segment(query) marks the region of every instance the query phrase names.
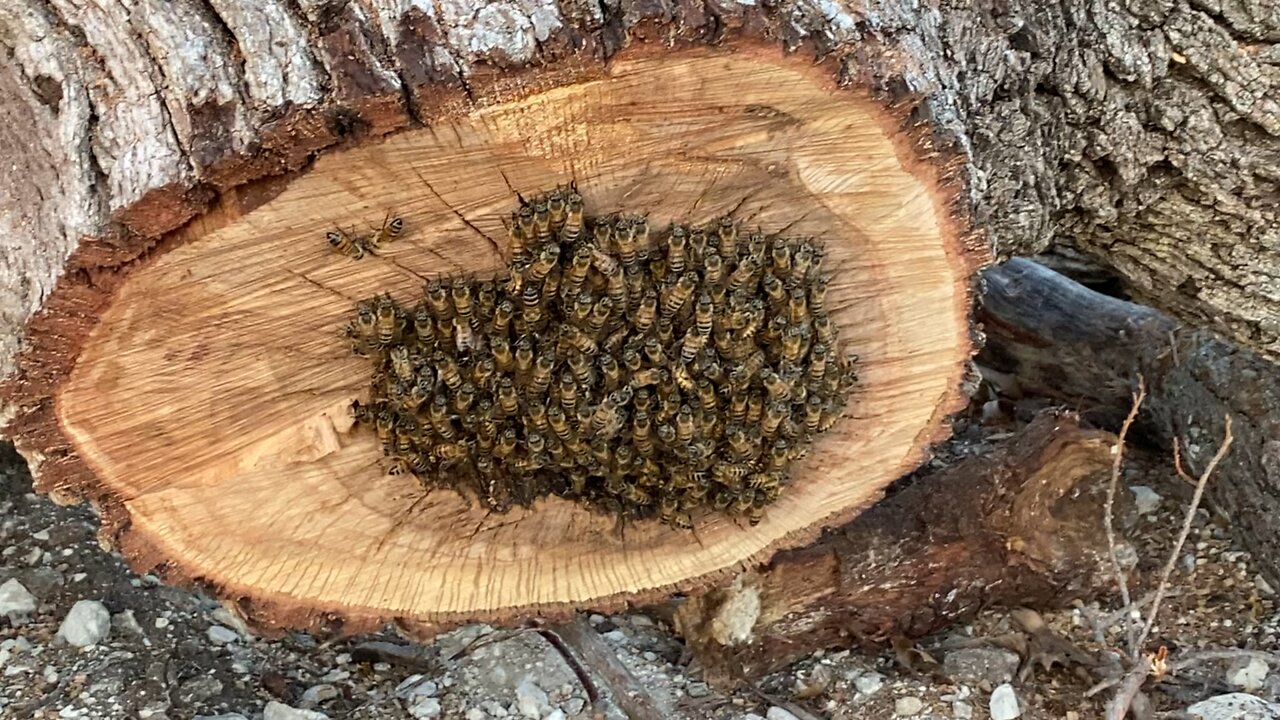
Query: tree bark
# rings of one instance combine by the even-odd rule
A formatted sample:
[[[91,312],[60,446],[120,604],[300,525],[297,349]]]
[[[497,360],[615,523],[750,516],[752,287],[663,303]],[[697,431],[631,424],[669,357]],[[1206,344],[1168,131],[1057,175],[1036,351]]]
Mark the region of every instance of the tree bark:
[[[1236,441],[1208,487],[1208,503],[1259,560],[1258,567],[1272,584],[1280,582],[1280,536],[1274,519],[1280,514],[1280,494],[1274,482],[1280,465],[1280,381],[1271,362],[1202,331],[1187,330],[1157,311],[1091,291],[1067,278],[1030,261],[1018,258],[985,272],[986,288],[980,315],[988,340],[978,362],[1000,374],[1010,393],[1044,394],[1086,411],[1103,424],[1116,424],[1128,412],[1139,374],[1144,378],[1148,393],[1138,427],[1147,440],[1170,450],[1175,438],[1180,444],[1188,471],[1196,477],[1220,446],[1226,416],[1231,416]]]
[[[675,624],[706,673],[717,682],[732,684],[766,675],[818,650],[852,645],[884,646],[901,637],[921,637],[993,606],[1052,606],[1091,596],[1111,584],[1103,524],[1105,488],[1115,437],[1105,432],[1083,429],[1071,413],[1046,412],[992,450],[935,473],[926,473],[849,524],[832,531],[810,547],[779,553],[768,565],[710,593],[686,600],[675,612]]]

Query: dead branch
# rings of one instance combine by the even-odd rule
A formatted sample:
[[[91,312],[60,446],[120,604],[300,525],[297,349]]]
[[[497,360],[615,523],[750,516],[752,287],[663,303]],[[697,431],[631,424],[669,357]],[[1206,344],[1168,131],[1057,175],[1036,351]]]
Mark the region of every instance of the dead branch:
[[[1146,395],[1145,379],[1139,373],[1137,377],[1138,387],[1134,394],[1130,410],[1123,423],[1118,435],[1107,491],[1105,506],[1104,525],[1111,564],[1120,590],[1123,606],[1130,607],[1132,602],[1125,574],[1117,554],[1114,527],[1114,504],[1120,477],[1123,467],[1124,450],[1128,433],[1137,416]],[[1125,628],[1131,651],[1131,659],[1137,661],[1137,654],[1133,624],[1126,616]]]

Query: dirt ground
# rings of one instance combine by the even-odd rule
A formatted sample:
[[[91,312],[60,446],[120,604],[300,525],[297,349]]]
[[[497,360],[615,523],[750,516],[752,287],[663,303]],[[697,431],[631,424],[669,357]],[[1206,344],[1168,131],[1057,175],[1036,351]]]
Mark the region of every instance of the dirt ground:
[[[33,597],[34,610],[0,615],[0,718],[194,718],[309,720],[321,718],[534,718],[557,720],[593,717],[588,690],[555,648],[536,632],[509,633],[482,626],[463,627],[426,646],[411,646],[391,633],[322,643],[301,633],[270,641],[255,638],[216,602],[194,591],[163,586],[150,576],[138,576],[96,543],[96,521],[89,508],[61,508],[32,493],[28,470],[10,445],[0,447],[0,599],[14,579]],[[872,654],[840,648],[818,653],[750,688],[725,693],[702,682],[676,637],[648,615],[590,616],[590,623],[662,710],[664,718],[807,720],[811,718],[1013,718],[1099,718],[1110,689],[1086,695],[1100,681],[1099,660],[1124,648],[1123,633],[1114,615],[1119,600],[1108,598],[1042,614],[1053,644],[1037,644],[1007,609],[990,609],[967,625],[919,642],[917,652]],[[1229,521],[1209,509],[1198,512],[1190,539],[1181,553],[1149,647],[1166,646],[1172,663],[1199,650],[1280,651],[1280,627],[1274,589],[1263,580],[1249,555],[1229,540]],[[1120,532],[1132,542],[1139,578],[1134,598],[1148,596],[1152,577],[1170,553],[1190,492],[1173,474],[1168,459],[1133,449],[1126,481],[1143,513]],[[1146,684],[1155,717],[1188,717],[1182,710],[1207,697],[1244,690],[1271,702],[1280,699],[1280,669],[1272,656],[1239,654],[1199,663]],[[93,646],[77,648],[58,635],[64,620],[80,600],[72,625],[102,604],[110,614],[110,632]],[[957,437],[940,457],[979,451],[994,429],[960,423]]]

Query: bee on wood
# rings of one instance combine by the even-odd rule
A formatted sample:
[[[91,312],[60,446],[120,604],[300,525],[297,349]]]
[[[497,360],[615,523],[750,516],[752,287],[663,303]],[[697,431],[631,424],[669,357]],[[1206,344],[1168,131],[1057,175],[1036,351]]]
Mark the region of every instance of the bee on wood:
[[[566,213],[567,207],[565,191],[562,188],[558,187],[547,194],[547,202],[550,224],[553,232],[558,232],[564,225],[566,221]]]
[[[564,224],[560,231],[561,242],[568,244],[576,243],[580,236],[584,222],[583,213],[583,197],[575,191],[571,191],[567,196],[565,206],[566,214]]]
[[[637,248],[632,224],[627,218],[619,218],[614,222],[613,235],[620,256],[625,266],[635,264]]]
[[[737,242],[738,236],[737,227],[732,218],[725,216],[719,220],[716,230],[719,242],[719,252],[725,258],[731,261],[737,258],[738,253]]]
[[[770,449],[769,458],[769,467],[773,470],[782,470],[790,460],[790,442],[782,436],[775,440]]]
[[[362,403],[358,400],[353,400],[349,407],[350,412],[356,424],[373,425],[376,419],[376,413],[374,407],[366,403]]]
[[[813,265],[814,255],[813,247],[808,243],[802,243],[794,252],[792,259],[791,279],[798,283],[803,283],[809,278],[809,272]]]
[[[404,229],[404,220],[398,216],[394,216],[388,211],[381,225],[375,228],[373,233],[369,238],[367,242],[368,247],[374,250],[379,250],[386,245],[399,238]]]
[[[774,242],[770,252],[770,265],[775,275],[784,278],[789,278],[792,264],[792,257],[791,248],[779,239]]]
[[[326,232],[326,240],[333,251],[355,260],[359,260],[364,257],[366,250],[365,243],[362,238],[352,236],[339,228]]]
[[[660,312],[663,319],[671,320],[692,295],[697,286],[698,278],[695,272],[685,272],[675,284],[663,293]]]
[[[378,343],[385,347],[400,339],[407,322],[402,312],[389,295],[384,295],[378,299],[376,315],[376,326]]]
[[[753,279],[756,273],[760,268],[760,262],[750,255],[741,260],[733,272],[730,274],[727,285],[727,291],[731,294],[739,291],[746,287]]]
[[[722,283],[723,277],[724,264],[719,252],[709,248],[703,261],[703,277],[706,284],[713,287],[718,286]]]
[[[433,316],[439,321],[452,319],[453,307],[449,295],[449,290],[441,280],[434,279],[427,282],[424,289],[426,303]]]

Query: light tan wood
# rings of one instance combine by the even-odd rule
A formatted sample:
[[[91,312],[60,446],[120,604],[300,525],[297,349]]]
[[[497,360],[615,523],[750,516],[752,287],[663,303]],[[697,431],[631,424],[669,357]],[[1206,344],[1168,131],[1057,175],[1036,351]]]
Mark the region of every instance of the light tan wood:
[[[873,503],[884,486],[918,464],[958,400],[970,348],[968,288],[973,259],[966,256],[934,169],[917,159],[883,107],[835,88],[801,59],[699,51],[615,60],[601,79],[521,97],[363,147],[324,156],[272,200],[228,222],[196,222],[181,243],[123,281],[58,397],[58,420],[90,468],[130,514],[130,535],[188,574],[216,584],[222,591],[309,616],[333,612],[352,619],[404,618],[424,622],[506,616],[525,610],[612,603],[702,585]],[[756,528],[724,518],[701,520],[692,534],[647,521],[616,532],[614,522],[557,499],[494,516],[448,492],[423,493],[411,478],[383,476],[373,438],[351,430],[345,406],[368,385],[366,363],[350,355],[339,333],[356,300],[386,289],[408,302],[431,275],[492,271],[503,263],[503,216],[515,206],[514,190],[529,192],[574,180],[593,214],[622,210],[650,214],[651,222],[704,221],[728,212],[769,232],[813,235],[825,240],[833,279],[828,303],[848,345],[860,356],[860,381],[844,418],[797,469],[795,481]],[[322,235],[336,224],[377,223],[389,209],[406,218],[406,236],[382,256],[354,262],[330,252]]]

